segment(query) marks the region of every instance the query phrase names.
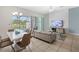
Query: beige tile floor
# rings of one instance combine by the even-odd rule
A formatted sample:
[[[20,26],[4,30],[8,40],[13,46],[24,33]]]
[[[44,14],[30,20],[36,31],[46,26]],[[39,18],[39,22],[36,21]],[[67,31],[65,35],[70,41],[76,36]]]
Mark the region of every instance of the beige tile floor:
[[[37,39],[36,38],[32,38],[31,40],[30,47],[33,53],[34,52],[79,52],[79,37],[67,35],[67,37],[63,40],[58,40],[57,38],[56,42],[55,42],[51,44],[45,42]],[[6,46],[8,47],[0,48],[0,52],[12,52],[13,51],[11,47],[12,46]],[[23,52],[31,52],[29,48],[27,48],[22,51]]]

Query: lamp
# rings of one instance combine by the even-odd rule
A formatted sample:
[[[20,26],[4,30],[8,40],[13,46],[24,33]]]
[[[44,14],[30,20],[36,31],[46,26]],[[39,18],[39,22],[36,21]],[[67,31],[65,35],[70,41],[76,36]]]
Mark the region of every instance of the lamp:
[[[12,15],[21,16],[24,14],[20,12],[21,13],[17,12],[13,12]]]
[[[19,13],[20,16],[24,15],[22,14],[24,13]]]

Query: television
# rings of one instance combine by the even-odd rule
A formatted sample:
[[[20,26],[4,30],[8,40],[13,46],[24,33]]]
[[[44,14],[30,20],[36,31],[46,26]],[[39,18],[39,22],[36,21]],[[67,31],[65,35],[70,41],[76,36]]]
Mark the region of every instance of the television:
[[[63,27],[63,20],[53,20],[51,24],[51,27],[54,28],[59,28]]]

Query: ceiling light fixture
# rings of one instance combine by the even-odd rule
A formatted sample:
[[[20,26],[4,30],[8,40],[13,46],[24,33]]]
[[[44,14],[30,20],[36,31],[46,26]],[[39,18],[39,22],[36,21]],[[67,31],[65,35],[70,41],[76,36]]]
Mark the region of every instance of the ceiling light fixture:
[[[21,13],[17,12],[13,12],[12,15],[22,16],[24,14],[20,12]]]

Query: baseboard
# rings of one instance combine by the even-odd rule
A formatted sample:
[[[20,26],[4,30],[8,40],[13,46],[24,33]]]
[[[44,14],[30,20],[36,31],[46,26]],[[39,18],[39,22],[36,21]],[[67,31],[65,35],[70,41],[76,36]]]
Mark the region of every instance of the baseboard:
[[[79,36],[79,34],[77,33],[70,33],[68,34]]]

